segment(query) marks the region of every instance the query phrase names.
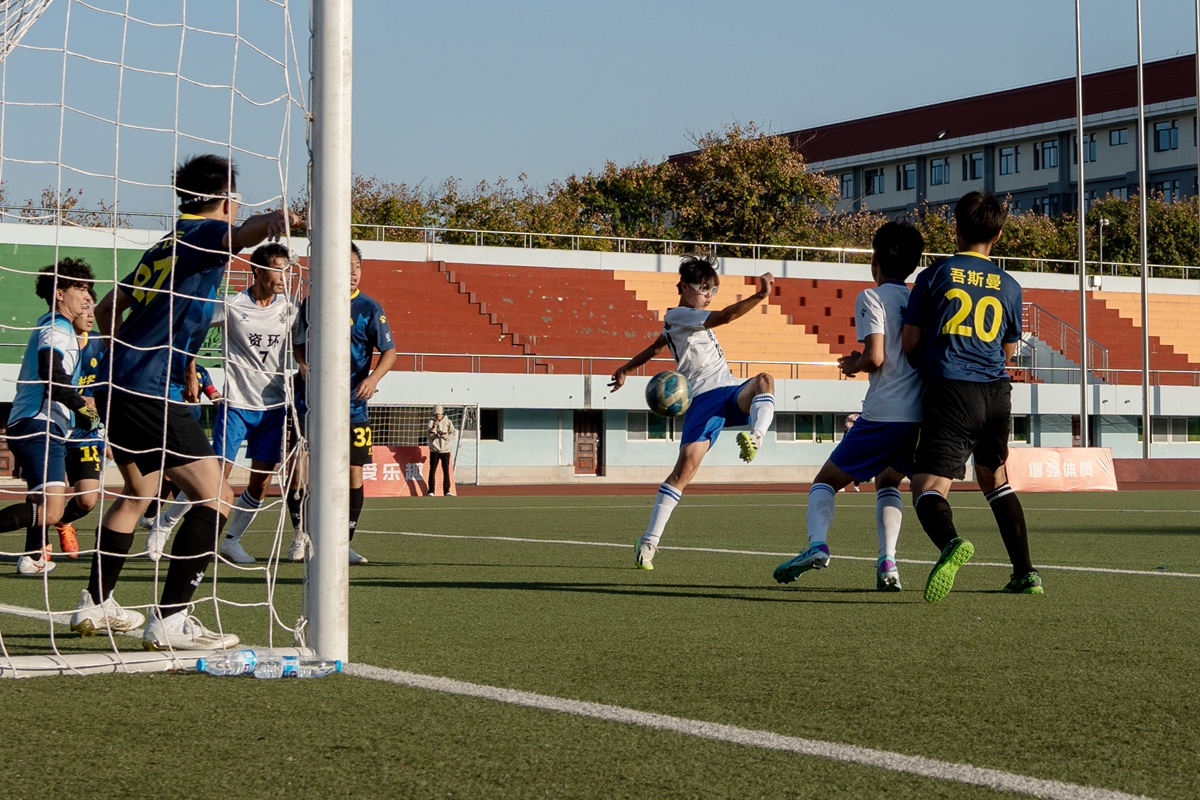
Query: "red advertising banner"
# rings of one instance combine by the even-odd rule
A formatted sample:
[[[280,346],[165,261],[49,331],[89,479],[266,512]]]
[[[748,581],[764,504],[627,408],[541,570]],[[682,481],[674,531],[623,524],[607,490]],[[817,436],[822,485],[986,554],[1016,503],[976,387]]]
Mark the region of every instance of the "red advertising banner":
[[[1008,481],[1015,490],[1022,492],[1117,491],[1116,474],[1110,448],[1065,448],[1011,447],[1006,465]]]
[[[366,497],[387,497],[426,496],[430,494],[429,481],[429,451],[427,446],[411,447],[386,447],[377,445],[372,448],[374,463],[363,465],[364,493]],[[451,490],[455,491],[454,476],[454,465],[450,464]],[[439,474],[436,483],[440,491],[442,480]]]

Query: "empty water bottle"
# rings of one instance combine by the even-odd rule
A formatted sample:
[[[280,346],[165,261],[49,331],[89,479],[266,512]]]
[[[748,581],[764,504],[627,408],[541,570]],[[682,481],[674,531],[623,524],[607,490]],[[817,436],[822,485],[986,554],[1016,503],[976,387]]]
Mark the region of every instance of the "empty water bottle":
[[[272,679],[296,676],[299,660],[298,656],[263,656],[258,661],[253,673],[256,679]]]
[[[244,650],[232,651],[209,659],[199,658],[196,665],[197,671],[215,676],[237,676],[250,674],[256,671],[257,658],[255,652],[249,648]]]
[[[300,660],[296,672],[296,677],[307,678],[317,678],[326,676],[332,673],[342,671],[342,661],[317,658],[305,658]]]

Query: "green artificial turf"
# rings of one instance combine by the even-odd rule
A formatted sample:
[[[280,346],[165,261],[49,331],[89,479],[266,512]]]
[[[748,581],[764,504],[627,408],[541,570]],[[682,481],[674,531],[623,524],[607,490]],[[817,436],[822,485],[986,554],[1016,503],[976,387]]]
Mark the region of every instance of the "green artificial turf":
[[[937,557],[908,509],[898,554],[905,592],[874,592],[874,495],[842,495],[829,540],[835,561],[784,588],[770,578],[782,557],[661,549],[652,572],[633,570],[633,547],[653,500],[648,496],[371,500],[354,544],[373,563],[351,571],[351,658],[366,664],[932,758],[1161,798],[1193,798],[1200,783],[1200,622],[1195,611],[1200,578],[1043,570],[1046,596],[1003,596],[1008,570],[978,563],[1007,561],[990,513],[979,494],[952,494],[959,529],[978,549],[945,601],[927,606],[920,597],[928,567],[902,561]],[[0,738],[10,796],[93,795],[197,796],[241,788],[255,795],[443,796],[984,797],[997,792],[848,765],[340,676],[314,681],[260,682],[188,674],[0,681],[6,730],[40,732]],[[1200,574],[1200,493],[1024,495],[1035,564]],[[662,545],[793,553],[803,546],[804,496],[687,496],[672,519]],[[46,623],[0,614],[4,644],[14,655],[47,651]],[[86,578],[87,563],[64,563],[48,584],[56,608],[71,608]],[[16,578],[9,563],[0,577],[0,603],[41,607],[41,582]],[[223,622],[254,645],[266,643],[266,612],[223,607]],[[147,602],[154,578],[148,561],[131,561],[116,595],[125,603]],[[264,597],[261,577],[221,568],[221,597],[245,602]],[[288,623],[298,612],[301,568],[287,563],[281,567],[276,604]],[[621,543],[622,547],[403,536],[377,531]],[[81,640],[57,628],[62,652],[108,647],[106,639]],[[244,540],[252,554],[265,555],[268,536],[254,530]],[[185,790],[161,777],[188,775]],[[13,550],[20,542],[5,535],[0,548]]]

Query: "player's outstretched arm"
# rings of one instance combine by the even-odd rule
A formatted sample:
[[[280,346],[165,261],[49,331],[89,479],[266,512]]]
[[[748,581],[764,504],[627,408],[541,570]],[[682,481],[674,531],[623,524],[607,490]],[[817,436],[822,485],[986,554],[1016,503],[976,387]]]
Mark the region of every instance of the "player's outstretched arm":
[[[277,241],[286,235],[289,229],[294,229],[300,226],[302,218],[284,209],[278,209],[273,211],[252,216],[239,225],[231,229],[225,244],[232,249],[239,250],[256,246],[266,239]]]
[[[616,370],[613,374],[609,386],[612,393],[623,387],[626,375],[658,356],[667,345],[666,335],[660,334],[652,344]]]
[[[115,335],[120,328],[120,324],[125,311],[129,308],[132,302],[132,297],[125,289],[118,285],[106,295],[96,306],[94,312],[99,331],[104,335]]]
[[[747,313],[769,296],[774,277],[770,272],[759,277],[759,291],[752,295],[719,311],[710,314],[704,324],[706,328],[713,328],[730,323]]]

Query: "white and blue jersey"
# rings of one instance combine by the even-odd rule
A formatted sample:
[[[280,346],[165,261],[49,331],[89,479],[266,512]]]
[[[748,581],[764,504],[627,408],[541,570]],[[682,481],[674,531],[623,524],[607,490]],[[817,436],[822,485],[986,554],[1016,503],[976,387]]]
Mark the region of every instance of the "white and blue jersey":
[[[748,414],[740,409],[737,402],[743,385],[747,382],[734,377],[713,330],[704,325],[712,312],[681,306],[667,310],[663,317],[664,327],[663,335],[677,364],[677,369],[687,380],[693,394],[693,401],[685,415],[681,446],[704,440],[714,445],[722,428],[744,425],[748,423]]]
[[[217,297],[230,255],[226,239],[232,229],[229,222],[192,215],[181,215],[174,231],[145,252],[136,270],[121,282],[119,289],[132,297],[132,304],[128,315],[120,327],[110,355],[112,385],[147,397],[168,399],[172,383],[181,383],[189,359],[196,355],[206,335],[215,311],[221,301]]]
[[[371,362],[375,351],[383,352],[394,348],[393,337],[383,308],[376,300],[356,289],[351,296],[351,396],[350,407],[352,423],[364,423],[368,421],[368,401],[355,396],[358,386],[371,374]],[[296,344],[305,344],[307,340],[307,299],[296,322],[293,339]],[[306,414],[307,408],[303,393],[298,391],[295,402],[297,412],[302,415]]]
[[[18,384],[9,418],[10,424],[22,420],[46,420],[59,428],[58,435],[64,435],[74,427],[74,412],[62,403],[52,399],[50,384],[41,377],[39,369],[40,354],[48,349],[60,354],[63,371],[71,376],[71,385],[78,385],[80,370],[80,351],[77,335],[71,322],[56,312],[48,312],[39,318],[27,344],[18,377]]]

